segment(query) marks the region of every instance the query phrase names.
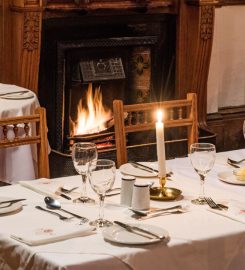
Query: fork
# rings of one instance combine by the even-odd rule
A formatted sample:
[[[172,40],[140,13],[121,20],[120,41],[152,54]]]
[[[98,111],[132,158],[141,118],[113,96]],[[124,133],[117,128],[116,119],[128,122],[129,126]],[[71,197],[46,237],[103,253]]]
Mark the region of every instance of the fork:
[[[43,208],[40,206],[35,206],[35,208],[49,213],[54,215],[58,216],[60,220],[68,221],[69,220],[74,218],[73,216],[71,217],[66,217],[56,212],[51,211]]]
[[[244,160],[245,162],[245,158],[244,158],[240,160],[235,160],[228,158],[228,160],[230,163],[239,164],[243,162]]]
[[[206,197],[204,198],[207,203],[208,204],[210,208],[219,210],[223,210],[222,207],[221,207],[216,203],[215,203],[211,197]]]

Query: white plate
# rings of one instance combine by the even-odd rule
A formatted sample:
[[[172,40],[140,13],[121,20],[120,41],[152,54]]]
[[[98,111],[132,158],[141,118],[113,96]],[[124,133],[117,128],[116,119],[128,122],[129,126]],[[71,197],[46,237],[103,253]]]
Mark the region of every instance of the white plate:
[[[137,177],[157,177],[158,174],[155,172],[149,172],[139,168],[135,168],[132,164],[128,163],[121,165],[119,169],[121,172],[121,173],[134,176]],[[150,164],[146,162],[141,162],[142,164],[150,167],[154,169],[157,169],[157,167],[152,164]]]
[[[149,239],[145,237],[129,232],[125,229],[115,224],[114,225],[107,228],[103,230],[102,234],[103,234],[105,240],[106,240],[117,243],[131,245],[136,245],[149,244],[158,242],[162,241],[166,242],[169,241],[169,235],[167,231],[160,227],[155,226],[147,224],[128,224],[130,225],[134,225],[152,232],[161,235],[165,236],[162,240],[157,238],[153,239]]]
[[[0,215],[3,214],[9,213],[13,212],[22,208],[22,203],[21,201],[19,202],[14,203],[8,207],[0,208]],[[0,202],[9,200],[13,200],[17,198],[1,197],[0,198]],[[5,206],[3,205],[4,204],[0,205],[0,207]]]
[[[34,97],[34,94],[31,92],[24,92],[24,93],[8,94],[7,96],[7,94],[3,96],[0,97],[1,98],[3,99],[16,100],[29,99]]]
[[[234,172],[228,171],[224,171],[226,172],[222,172],[218,173],[218,179],[224,182],[237,185],[245,185],[245,181],[243,181],[237,180],[236,176],[232,173]]]

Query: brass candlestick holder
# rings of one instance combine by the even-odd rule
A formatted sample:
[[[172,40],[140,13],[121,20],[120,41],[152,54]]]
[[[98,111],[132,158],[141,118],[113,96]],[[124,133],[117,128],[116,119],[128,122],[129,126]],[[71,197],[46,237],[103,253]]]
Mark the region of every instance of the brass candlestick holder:
[[[182,192],[178,189],[169,187],[165,187],[167,178],[166,176],[160,176],[159,179],[160,186],[158,187],[152,187],[150,190],[150,198],[153,200],[166,201],[170,200],[174,200],[180,196]]]

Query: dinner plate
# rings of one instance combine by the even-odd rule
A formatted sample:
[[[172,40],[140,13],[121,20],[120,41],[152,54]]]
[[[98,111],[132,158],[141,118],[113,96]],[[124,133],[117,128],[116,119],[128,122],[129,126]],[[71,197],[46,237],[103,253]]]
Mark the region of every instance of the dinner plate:
[[[164,237],[162,240],[157,238],[151,239],[133,233],[128,231],[125,229],[115,224],[111,226],[104,229],[102,233],[105,240],[121,244],[132,245],[138,245],[149,244],[158,242],[163,241],[169,241],[169,233],[164,229],[160,227],[151,225],[149,224],[136,224],[132,223],[134,224],[128,224],[131,225],[136,226],[140,228],[145,229],[156,234],[163,235]]]
[[[0,215],[3,214],[10,213],[18,210],[22,208],[22,203],[21,201],[19,202],[13,203],[13,204],[7,207],[3,207],[4,205],[5,204],[0,205]],[[0,197],[0,202],[10,200],[14,200],[15,198],[4,197]]]
[[[24,92],[24,93],[8,94],[5,95],[0,97],[1,98],[3,99],[16,100],[29,99],[34,97],[34,94],[31,92]]]
[[[157,173],[153,171],[154,172],[149,172],[139,168],[134,167],[133,165],[129,163],[124,163],[126,164],[121,165],[119,169],[121,173],[128,175],[131,175],[137,177],[157,177]],[[141,162],[141,164],[151,167],[153,169],[158,169],[156,168],[158,167],[153,164],[149,164],[149,162]]]
[[[226,172],[222,172],[218,173],[218,179],[222,181],[230,184],[241,185],[245,185],[245,181],[241,181],[237,179],[235,175],[234,175],[232,171],[224,171]]]

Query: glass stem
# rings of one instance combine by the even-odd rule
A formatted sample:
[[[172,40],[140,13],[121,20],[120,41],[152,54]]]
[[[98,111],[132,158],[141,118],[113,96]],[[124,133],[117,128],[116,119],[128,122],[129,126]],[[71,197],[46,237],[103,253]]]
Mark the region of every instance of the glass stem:
[[[99,219],[102,220],[104,219],[104,202],[105,196],[101,194],[99,194]]]
[[[86,174],[82,174],[82,192],[81,197],[87,197],[86,186],[86,181],[87,177]]]
[[[203,200],[205,196],[204,190],[204,186],[205,176],[204,175],[200,175],[200,179],[201,181],[200,185],[199,200]]]

